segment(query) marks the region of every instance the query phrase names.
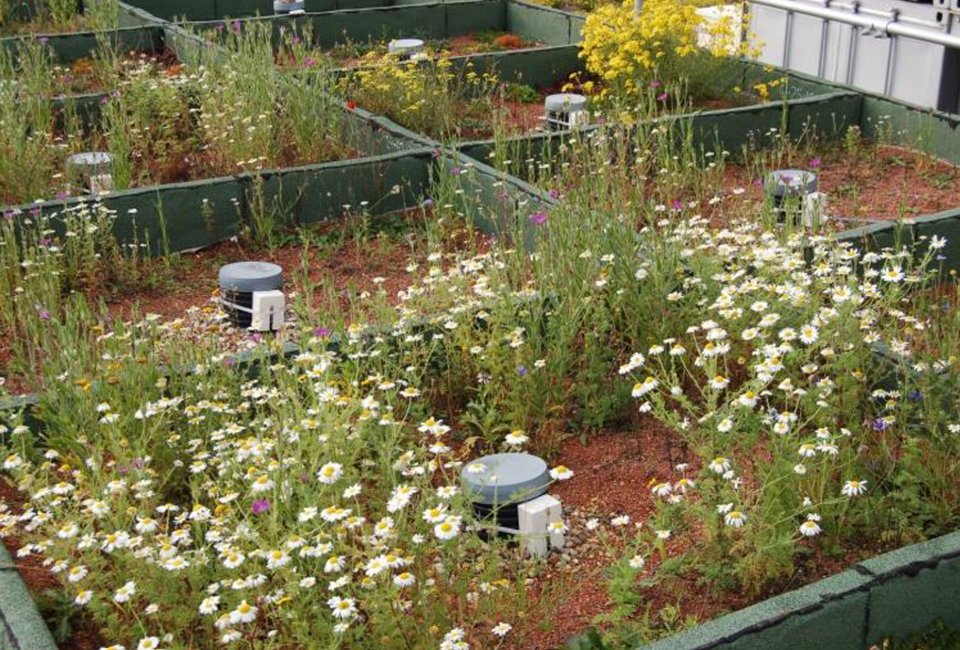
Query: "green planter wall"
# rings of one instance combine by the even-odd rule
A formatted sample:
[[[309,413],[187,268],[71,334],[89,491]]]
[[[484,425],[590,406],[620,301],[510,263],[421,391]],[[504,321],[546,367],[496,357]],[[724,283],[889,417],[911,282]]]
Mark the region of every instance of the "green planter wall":
[[[67,63],[83,58],[90,57],[97,47],[97,34],[93,32],[78,32],[74,33],[43,35],[52,51],[56,60],[62,63]],[[157,51],[163,49],[163,28],[158,26],[139,26],[120,29],[106,33],[110,41],[123,50]],[[37,38],[34,36],[27,37],[9,37],[0,39],[0,46],[16,53],[22,38]]]
[[[861,562],[844,572],[695,627],[658,642],[638,647],[653,650],[806,650],[814,648],[834,650],[863,650],[888,638],[899,640],[928,628],[938,620],[960,630],[960,598],[956,597],[960,576],[960,531],[925,542],[910,546]],[[571,641],[567,646],[570,650],[589,650],[603,647],[595,643],[596,636],[589,634]]]
[[[273,15],[273,0],[131,0],[130,4],[164,20],[169,21],[183,19],[190,21],[201,20],[211,20],[228,17],[241,17],[257,15]],[[306,0],[306,10],[311,12],[330,11],[368,7],[384,6],[391,3],[384,0]]]
[[[382,213],[400,210],[416,203],[428,190],[429,168],[433,160],[433,149],[421,149],[361,159],[314,165],[115,192],[100,198],[99,202],[117,213],[113,232],[121,242],[149,242],[153,253],[185,251],[208,246],[237,235],[244,224],[249,222],[258,191],[265,205],[281,209],[289,223],[303,225],[336,219],[344,214],[344,205],[358,206],[361,201],[370,201]],[[28,213],[43,213],[51,217],[54,230],[62,234],[63,224],[60,215],[64,209],[83,203],[96,204],[97,199],[82,198],[31,204],[5,209]]]
[[[242,18],[237,21],[241,29],[247,21],[264,20],[274,25],[277,38],[281,30],[301,30],[308,24],[312,30],[314,46],[327,49],[344,42],[363,43],[373,41],[383,41],[399,37],[415,37],[427,39],[449,38],[479,31],[509,31],[529,40],[540,42],[547,46],[573,45],[579,42],[579,31],[574,26],[575,18],[561,12],[550,11],[510,0],[459,0],[455,2],[438,2],[310,13],[294,16],[267,16]],[[216,29],[224,24],[222,19],[192,21],[185,26],[190,29],[203,31]],[[545,23],[540,20],[545,16],[551,19]]]

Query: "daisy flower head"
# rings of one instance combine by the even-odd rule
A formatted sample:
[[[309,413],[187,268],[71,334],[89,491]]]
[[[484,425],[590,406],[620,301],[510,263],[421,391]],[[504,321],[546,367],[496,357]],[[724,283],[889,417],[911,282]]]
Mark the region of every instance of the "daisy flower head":
[[[799,527],[799,532],[805,537],[814,537],[820,534],[822,530],[818,522],[819,517],[814,518],[808,516],[807,520],[802,523]]]
[[[887,266],[881,273],[881,279],[886,282],[891,283],[896,283],[902,280],[905,276],[905,275],[901,268],[896,266]]]
[[[657,388],[659,384],[658,380],[651,376],[649,376],[641,382],[637,382],[632,389],[632,397],[637,398],[642,397]]]
[[[412,586],[416,581],[416,577],[411,573],[406,571],[401,573],[397,574],[393,577],[393,583],[398,587],[403,587]]]
[[[671,483],[667,482],[660,482],[652,486],[651,491],[652,494],[659,497],[664,498],[668,497],[673,491],[673,487]]]
[[[442,541],[447,541],[456,538],[460,532],[461,518],[454,516],[447,516],[443,521],[437,524],[434,528],[434,533],[437,538]]]
[[[849,480],[844,483],[841,492],[844,496],[851,497],[859,496],[865,493],[867,489],[867,481],[863,480]]]
[[[619,367],[618,374],[623,375],[628,374],[645,363],[645,358],[642,354],[634,353],[627,362]]]
[[[808,324],[801,327],[799,337],[800,340],[803,344],[808,345],[812,344],[818,340],[819,336],[819,331],[817,327]]]
[[[78,582],[84,578],[85,578],[88,573],[87,567],[83,565],[75,565],[69,569],[68,574],[67,572],[68,581],[72,583]]]
[[[447,505],[443,505],[425,510],[422,514],[423,520],[429,523],[435,524],[444,520],[447,516],[446,511]]]
[[[327,603],[331,610],[334,617],[340,619],[349,619],[354,617],[357,612],[356,603],[354,599],[350,598],[344,598],[337,596],[332,596]]]
[[[517,429],[512,431],[505,436],[505,441],[508,446],[521,446],[530,440],[523,430]]]
[[[718,374],[709,381],[709,385],[713,390],[720,391],[726,388],[729,384],[729,379],[723,375]]]
[[[513,629],[511,625],[505,622],[501,622],[494,626],[491,630],[492,634],[498,637],[503,638]]]
[[[484,463],[480,462],[474,462],[469,464],[466,468],[466,472],[470,474],[481,474],[487,471],[487,467]]]
[[[206,598],[201,602],[198,608],[199,613],[206,616],[216,613],[220,600],[218,596],[214,595]]]
[[[717,474],[722,474],[730,470],[732,465],[730,459],[723,457],[715,457],[708,465],[709,470]]]
[[[736,510],[732,510],[724,515],[724,521],[726,525],[736,528],[739,528],[744,526],[746,522],[746,516],[742,511]]]
[[[331,485],[337,482],[343,476],[343,467],[340,463],[329,462],[321,467],[317,474],[317,478],[321,483]]]
[[[257,607],[249,604],[246,600],[242,600],[241,602],[234,610],[230,612],[229,617],[230,622],[234,624],[251,622],[255,620],[257,615],[258,609]]]
[[[124,603],[129,601],[136,592],[136,585],[134,581],[129,581],[116,591],[113,597],[114,602],[119,603]]]

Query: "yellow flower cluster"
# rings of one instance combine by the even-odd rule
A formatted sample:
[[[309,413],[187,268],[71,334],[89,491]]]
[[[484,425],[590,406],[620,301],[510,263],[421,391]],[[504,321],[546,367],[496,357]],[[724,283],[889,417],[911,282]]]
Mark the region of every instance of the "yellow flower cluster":
[[[424,111],[429,101],[428,86],[434,84],[445,86],[452,82],[455,75],[448,60],[441,59],[432,64],[432,75],[425,74],[415,62],[398,63],[395,57],[375,55],[369,55],[363,60],[364,65],[356,72],[353,80],[355,93],[367,100],[377,97],[383,98],[385,102],[395,104],[395,110],[401,114],[409,114],[416,115]]]
[[[470,62],[458,69],[451,60],[442,56],[435,58],[428,52],[428,57],[418,61],[398,61],[395,56],[372,54],[364,58],[362,66],[341,80],[339,84],[340,92],[366,110],[383,115],[409,128],[433,137],[444,138],[456,128],[458,121],[478,113],[478,105],[488,102],[498,84],[498,78],[493,73],[477,71]]]
[[[697,3],[680,0],[646,0],[639,16],[635,13],[633,0],[625,0],[621,3],[602,6],[587,16],[583,32],[583,41],[580,56],[585,60],[587,69],[598,76],[608,85],[629,93],[637,90],[641,82],[649,81],[657,75],[667,77],[678,70],[680,61],[699,55],[721,57],[743,53],[745,46],[739,43],[740,21],[727,13],[714,20],[708,20],[697,12]]]
[[[633,0],[626,0],[621,4],[600,7],[585,19],[581,57],[585,59],[587,68],[601,77],[605,82],[621,85],[630,90],[638,77],[646,77],[666,58],[682,58],[696,52],[696,30],[700,20],[694,7],[682,4],[677,0],[647,0],[640,15],[635,14]]]

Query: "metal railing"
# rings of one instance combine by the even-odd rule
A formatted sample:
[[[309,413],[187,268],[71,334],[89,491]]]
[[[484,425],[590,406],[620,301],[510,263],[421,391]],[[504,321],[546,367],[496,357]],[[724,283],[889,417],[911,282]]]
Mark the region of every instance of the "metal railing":
[[[960,50],[960,36],[949,33],[942,24],[900,15],[900,11],[895,9],[885,12],[860,7],[858,2],[843,4],[832,4],[827,0],[820,4],[798,0],[751,0],[751,4],[760,5],[783,10],[788,12],[788,30],[790,22],[790,14],[802,14],[820,18],[826,21],[850,25],[862,29],[861,35],[873,35],[879,37],[889,37],[900,36]]]

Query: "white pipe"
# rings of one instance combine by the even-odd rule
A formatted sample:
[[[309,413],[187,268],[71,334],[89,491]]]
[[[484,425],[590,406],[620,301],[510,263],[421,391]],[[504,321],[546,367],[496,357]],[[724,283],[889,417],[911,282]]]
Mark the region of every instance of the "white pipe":
[[[960,49],[960,36],[899,22],[894,16],[887,18],[875,18],[859,13],[847,12],[795,0],[749,0],[754,4],[812,16],[835,22],[852,25],[883,36],[899,36],[940,45],[954,49]]]

